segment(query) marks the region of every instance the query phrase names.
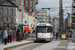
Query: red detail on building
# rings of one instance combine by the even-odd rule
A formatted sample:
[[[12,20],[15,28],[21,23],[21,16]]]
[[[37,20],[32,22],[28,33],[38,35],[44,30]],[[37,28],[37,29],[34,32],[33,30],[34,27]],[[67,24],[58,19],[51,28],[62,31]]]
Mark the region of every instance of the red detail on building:
[[[32,23],[31,26],[32,28]]]
[[[28,9],[27,12],[28,10],[28,13],[31,8],[34,9],[36,9],[36,5],[35,7],[30,7],[30,0],[28,0],[28,7],[26,7],[26,0],[24,0],[24,5],[25,9]],[[36,1],[34,0],[33,0],[31,1]],[[33,5],[33,4],[32,3],[32,5]]]
[[[33,29],[33,28],[32,27],[32,29]]]
[[[26,32],[29,32],[29,27],[27,27],[25,28]]]

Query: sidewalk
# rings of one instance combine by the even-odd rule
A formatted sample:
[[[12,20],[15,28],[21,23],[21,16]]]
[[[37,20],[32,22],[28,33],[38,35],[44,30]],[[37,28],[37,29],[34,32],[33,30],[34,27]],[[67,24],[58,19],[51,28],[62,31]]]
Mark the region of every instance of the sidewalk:
[[[70,50],[75,50],[75,41],[74,44],[71,40],[68,44],[67,49]]]
[[[5,45],[1,43],[0,44],[0,50],[5,50],[3,49],[7,48],[20,45],[33,42],[33,41],[28,40],[24,40],[20,42],[13,41],[15,42],[9,43],[6,44],[8,45]]]

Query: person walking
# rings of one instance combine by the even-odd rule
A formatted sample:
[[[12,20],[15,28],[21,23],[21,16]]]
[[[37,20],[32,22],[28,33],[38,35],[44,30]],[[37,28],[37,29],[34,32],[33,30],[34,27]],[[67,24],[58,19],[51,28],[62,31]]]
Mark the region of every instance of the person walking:
[[[20,31],[21,30],[17,29],[16,34],[16,40],[21,42],[21,38]]]
[[[4,34],[4,45],[7,45],[7,39],[8,35],[7,30],[5,27]]]
[[[8,28],[8,43],[11,42],[11,38],[12,30],[11,32],[10,28]]]

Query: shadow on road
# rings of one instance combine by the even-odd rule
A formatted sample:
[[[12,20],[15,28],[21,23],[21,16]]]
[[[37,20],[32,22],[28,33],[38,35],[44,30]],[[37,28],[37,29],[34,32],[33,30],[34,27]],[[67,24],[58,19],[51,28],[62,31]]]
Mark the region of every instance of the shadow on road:
[[[48,43],[49,41],[42,40],[40,41],[34,41],[34,43]]]

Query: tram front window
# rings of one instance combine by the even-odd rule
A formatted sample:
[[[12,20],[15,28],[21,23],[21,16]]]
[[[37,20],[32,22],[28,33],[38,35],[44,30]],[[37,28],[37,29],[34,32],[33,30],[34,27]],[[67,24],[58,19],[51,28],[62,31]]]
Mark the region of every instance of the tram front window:
[[[45,26],[38,26],[37,28],[37,32],[40,33],[48,33],[53,31],[52,28],[53,27]]]

